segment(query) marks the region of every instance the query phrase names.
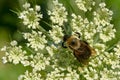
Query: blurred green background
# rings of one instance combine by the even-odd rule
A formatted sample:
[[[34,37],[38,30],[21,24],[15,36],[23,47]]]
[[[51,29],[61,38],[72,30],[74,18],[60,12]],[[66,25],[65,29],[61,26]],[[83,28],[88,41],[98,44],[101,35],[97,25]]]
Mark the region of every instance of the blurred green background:
[[[18,18],[17,19],[17,15],[10,10],[16,10],[20,8],[19,4],[20,4],[22,0],[0,0],[0,48],[5,45],[7,45],[10,41],[12,39],[17,39],[19,42],[21,39],[21,37],[17,31],[18,30],[24,30]],[[8,64],[3,64],[2,61],[2,56],[4,56],[4,53],[2,52],[0,52],[0,80],[17,80],[18,76],[21,74],[23,74],[25,70],[23,66],[19,64],[20,65],[14,65],[7,63]],[[101,1],[105,1],[107,5],[107,8],[111,9],[114,12],[113,19],[112,23],[116,26],[113,27],[115,27],[117,31],[116,36],[116,38],[112,41],[109,43],[113,43],[111,45],[117,42],[118,40],[119,42],[120,36],[119,38],[120,30],[120,0],[103,0]],[[44,2],[44,3],[48,0],[43,0],[39,1],[39,3]]]
[[[14,37],[20,23],[18,22],[19,20],[17,17],[17,15],[10,11],[13,10],[15,10],[20,7],[18,6],[19,4],[18,0],[0,0],[0,48],[3,46],[8,44],[12,36],[13,37]],[[4,54],[3,52],[0,52],[0,80],[17,80],[17,78],[20,74],[24,72],[25,70],[22,65],[13,65],[6,63],[8,64],[3,64],[2,61],[1,57],[5,55]]]

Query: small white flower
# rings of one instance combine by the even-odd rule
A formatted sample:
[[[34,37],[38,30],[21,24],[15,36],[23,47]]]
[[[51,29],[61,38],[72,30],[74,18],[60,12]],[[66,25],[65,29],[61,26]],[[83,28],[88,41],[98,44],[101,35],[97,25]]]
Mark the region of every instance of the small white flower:
[[[7,47],[5,45],[2,49],[1,47],[1,51],[6,51]]]
[[[40,9],[40,6],[36,5],[35,8],[36,11],[40,11],[41,7]]]
[[[27,2],[22,6],[26,9],[28,9],[30,7],[30,3],[27,3]]]
[[[104,3],[100,3],[99,5],[101,8],[106,6],[107,5],[103,2]]]
[[[113,11],[109,11],[109,15],[113,15]]]
[[[3,62],[4,64],[8,62],[7,59],[7,57],[2,57]]]
[[[12,40],[10,44],[13,46],[16,46],[17,45],[17,41],[14,40],[13,42]]]
[[[26,60],[24,60],[20,62],[25,66],[29,66],[30,64],[30,62]]]

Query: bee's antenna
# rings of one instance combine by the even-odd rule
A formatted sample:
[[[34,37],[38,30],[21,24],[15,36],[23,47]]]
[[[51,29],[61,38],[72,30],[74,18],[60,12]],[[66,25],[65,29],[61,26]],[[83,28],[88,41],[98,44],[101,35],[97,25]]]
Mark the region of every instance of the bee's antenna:
[[[79,39],[81,36],[82,35],[78,32],[75,32],[78,36]]]
[[[67,39],[71,36],[69,35],[64,35],[63,40],[64,42],[68,40]]]

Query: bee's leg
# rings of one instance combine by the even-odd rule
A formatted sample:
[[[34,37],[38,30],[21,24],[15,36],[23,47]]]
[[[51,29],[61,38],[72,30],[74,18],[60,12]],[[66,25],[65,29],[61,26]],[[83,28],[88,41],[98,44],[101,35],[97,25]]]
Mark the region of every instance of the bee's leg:
[[[78,36],[79,39],[81,36],[82,35],[78,32],[75,32]]]
[[[64,42],[62,42],[62,46],[63,48],[67,48],[67,46],[65,46]]]

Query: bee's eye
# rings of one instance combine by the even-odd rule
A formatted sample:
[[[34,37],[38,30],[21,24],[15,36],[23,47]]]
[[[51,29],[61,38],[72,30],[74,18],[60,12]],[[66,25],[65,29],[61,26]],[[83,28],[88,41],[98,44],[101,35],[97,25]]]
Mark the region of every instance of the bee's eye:
[[[75,45],[76,41],[76,39],[74,39],[71,41],[71,45]]]

